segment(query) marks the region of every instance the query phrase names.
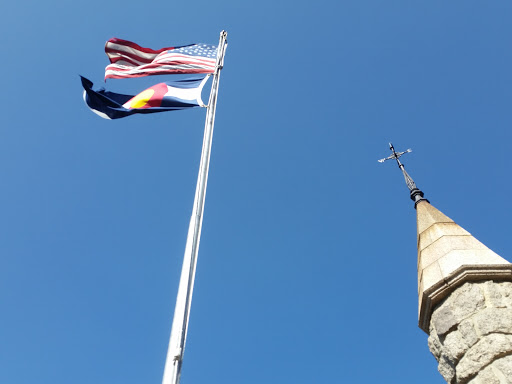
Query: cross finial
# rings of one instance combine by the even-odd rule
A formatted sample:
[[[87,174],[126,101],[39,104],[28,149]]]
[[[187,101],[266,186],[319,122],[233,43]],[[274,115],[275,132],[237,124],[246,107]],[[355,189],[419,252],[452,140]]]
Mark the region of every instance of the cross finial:
[[[390,150],[392,151],[392,155],[389,156],[389,157],[378,160],[378,162],[379,162],[383,163],[384,161],[394,159],[396,160],[399,167],[402,165],[399,159],[401,156],[412,151],[411,149],[407,149],[406,151],[400,152],[397,153],[394,148],[392,144],[393,143],[389,143]]]
[[[400,162],[399,158],[403,155],[413,151],[410,149],[405,150],[407,151],[399,152],[395,151],[394,147],[393,147],[392,143],[389,143],[390,150],[393,151],[391,155],[385,158],[379,160],[377,161],[382,163],[388,160],[396,160],[399,168],[400,168],[404,176],[405,180],[407,186],[410,191],[410,195],[411,199],[415,202],[415,208],[419,201],[429,201],[423,197],[424,195],[422,191],[418,189],[414,181],[405,170],[404,165]]]

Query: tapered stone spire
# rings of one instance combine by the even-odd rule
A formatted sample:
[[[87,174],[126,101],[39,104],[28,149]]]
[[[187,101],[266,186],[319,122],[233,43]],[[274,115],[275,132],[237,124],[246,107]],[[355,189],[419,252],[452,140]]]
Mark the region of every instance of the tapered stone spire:
[[[467,231],[426,201],[421,201],[416,205],[417,219],[419,319],[419,327],[429,335],[428,342],[429,348],[438,362],[438,370],[449,384],[499,384],[512,383],[512,265],[480,242]]]
[[[419,314],[419,327],[429,334],[429,325],[433,307],[450,294],[453,290],[467,281],[512,279],[512,265],[487,247],[448,217],[425,200],[416,204],[417,220],[418,273]]]
[[[389,157],[380,161],[395,159],[403,173],[416,209],[417,220],[419,327],[429,335],[428,342],[429,348],[438,362],[438,369],[448,384],[512,384],[512,265],[487,247],[448,217],[429,203],[397,158],[411,150],[397,153],[390,143],[393,154]]]

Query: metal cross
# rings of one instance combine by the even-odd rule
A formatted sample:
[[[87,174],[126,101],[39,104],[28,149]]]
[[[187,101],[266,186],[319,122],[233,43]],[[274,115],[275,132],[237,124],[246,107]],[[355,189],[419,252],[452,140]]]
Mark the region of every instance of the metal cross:
[[[407,151],[399,152],[397,153],[394,148],[392,144],[393,143],[389,143],[390,150],[393,152],[389,157],[378,160],[378,162],[382,163],[387,160],[391,160],[394,159],[396,160],[399,167],[402,168],[403,166],[399,160],[399,158],[403,155],[413,151],[410,149],[405,150]]]
[[[378,160],[381,164],[387,160],[393,160],[393,159],[397,161],[398,166],[402,172],[405,179],[406,184],[410,192],[410,197],[415,203],[415,208],[419,201],[423,200],[428,202],[428,200],[423,198],[424,195],[422,191],[418,189],[414,181],[405,170],[404,165],[400,162],[399,158],[403,155],[412,151],[410,148],[405,151],[401,152],[396,152],[392,144],[389,142],[389,146],[392,153],[389,157]]]

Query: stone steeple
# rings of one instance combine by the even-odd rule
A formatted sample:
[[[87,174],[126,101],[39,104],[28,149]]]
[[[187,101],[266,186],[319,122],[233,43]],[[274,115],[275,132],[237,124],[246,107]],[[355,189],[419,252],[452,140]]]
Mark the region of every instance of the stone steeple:
[[[468,281],[491,280],[512,280],[512,265],[507,261],[488,248],[455,222],[426,201],[421,201],[417,205],[418,284],[419,304],[419,327],[429,334],[429,325],[433,308],[457,287]]]
[[[405,170],[398,158],[411,150],[403,152],[396,152],[390,143],[393,154],[380,162],[390,159],[395,159],[404,176],[417,212],[418,280],[419,312],[419,327],[429,335],[428,340],[429,349],[437,360],[439,371],[448,384],[512,384],[512,265],[507,261],[488,248],[455,222],[430,204]]]
[[[499,384],[512,383],[512,265],[480,242],[468,232],[426,201],[420,201],[416,206],[417,212],[419,327],[429,335],[428,342],[429,348],[439,363],[438,370],[449,384]]]

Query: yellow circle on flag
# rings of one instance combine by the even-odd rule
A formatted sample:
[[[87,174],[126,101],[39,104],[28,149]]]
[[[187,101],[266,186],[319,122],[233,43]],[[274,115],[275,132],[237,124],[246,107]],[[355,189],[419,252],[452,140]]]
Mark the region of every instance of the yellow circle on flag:
[[[143,108],[148,102],[154,94],[155,93],[154,89],[150,88],[140,93],[131,99],[125,106],[127,109],[138,108]]]

